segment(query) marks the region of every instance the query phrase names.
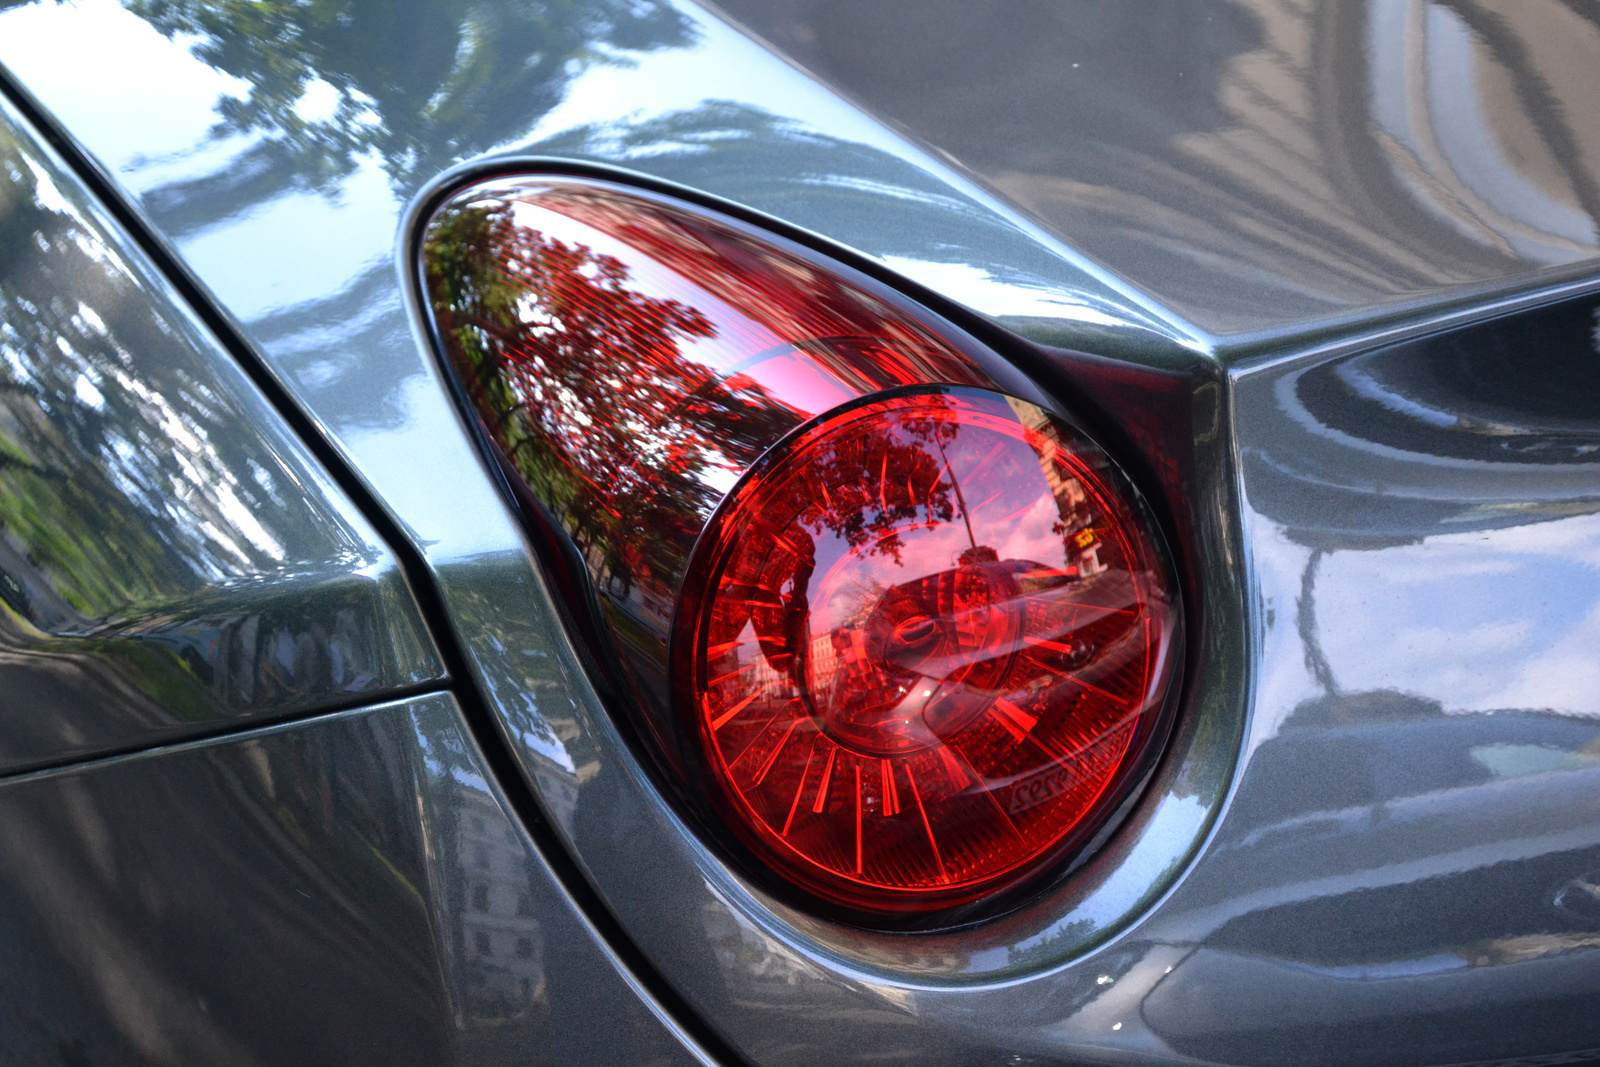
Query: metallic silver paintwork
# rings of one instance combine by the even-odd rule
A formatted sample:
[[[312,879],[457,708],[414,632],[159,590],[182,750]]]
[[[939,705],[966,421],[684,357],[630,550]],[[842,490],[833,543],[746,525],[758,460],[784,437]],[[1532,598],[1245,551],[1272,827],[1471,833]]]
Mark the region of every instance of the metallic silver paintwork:
[[[6,105],[0,104],[0,603],[0,772],[164,742],[201,729],[337,706],[440,678],[444,670],[392,555],[223,350],[178,303],[156,271]]]
[[[945,154],[1073,246],[1213,335],[1296,330],[1389,305],[1424,305],[1594,267],[1600,241],[1600,17],[1592,5],[1561,0],[1151,0],[1107,6],[1094,0],[1031,0],[995,10],[962,2],[857,4],[846,0],[719,0],[719,5],[863,106]]]
[[[177,110],[134,106],[135,131],[110,128],[69,86],[96,71],[70,54],[51,56],[62,74],[28,69],[12,13],[0,15],[0,55],[104,161],[425,545],[475,665],[552,816],[635,938],[709,1019],[764,1062],[848,1062],[851,1057],[982,1063],[1097,1059],[1266,1063],[1357,1057],[1373,1063],[1423,1064],[1598,1047],[1571,991],[1593,987],[1599,961],[1585,895],[1597,863],[1589,719],[1525,703],[1463,707],[1408,631],[1433,631],[1439,644],[1498,640],[1531,665],[1537,648],[1494,619],[1404,585],[1441,550],[1458,553],[1489,599],[1545,582],[1569,618],[1590,618],[1588,515],[1548,510],[1590,496],[1585,459],[1525,470],[1486,495],[1469,460],[1462,479],[1436,479],[1446,446],[1364,442],[1362,426],[1319,427],[1296,415],[1294,380],[1335,359],[1401,410],[1436,411],[1439,396],[1366,354],[1380,339],[1309,354],[1240,345],[1218,352],[1254,363],[1225,379],[1181,320],[1120,291],[1044,235],[713,21],[673,7],[693,32],[626,38],[604,19],[517,35],[469,35],[459,9],[430,8],[428,30],[458,48],[455,62],[392,43],[417,79],[404,94],[374,75],[359,39],[324,41],[305,67],[397,148],[327,152],[316,133],[278,124],[279,140],[239,132],[203,150],[152,163],[125,146],[161,143]],[[1218,643],[1198,657],[1210,702],[1185,722],[1223,726],[1191,782],[1167,768],[1162,802],[1192,840],[1240,751],[1231,798],[1204,852],[1138,923],[1087,954],[1021,980],[958,985],[879,957],[747,897],[692,840],[662,832],[673,824],[571,661],[538,579],[404,324],[401,286],[385,272],[401,202],[443,162],[490,150],[626,165],[769,213],[842,242],[952,299],[1054,342],[1183,371],[1191,402],[1219,413],[1189,431],[1209,440],[1195,504],[1213,533],[1194,565]],[[1338,202],[1266,191],[1204,250],[1224,280],[1169,266],[1135,234],[1105,228],[1105,262],[1157,262],[1147,275],[1215,301],[1218,330],[1243,311],[1294,328],[1326,314],[1362,314],[1399,284],[1346,268],[1361,245],[1286,244],[1289,288],[1248,271],[1252,218],[1266,246],[1311,225],[1290,212]],[[1251,139],[1229,164],[1321,165],[1294,137],[1296,111],[1268,102],[1261,123],[1282,121],[1289,140]],[[500,98],[473,97],[471,73],[525,59],[548,77]],[[1489,285],[1525,287],[1550,277],[1518,253],[1463,258]],[[635,49],[636,69],[561,67],[579,40]],[[1327,86],[1327,101],[1364,99],[1334,68],[1289,64],[1282,85]],[[1448,228],[1400,196],[1384,202],[1425,224],[1399,231],[1425,251],[1456,246]],[[1038,965],[1021,938],[930,967]],[[329,254],[323,231],[355,249],[342,281],[294,290]],[[1356,457],[1381,476],[1338,486],[1308,476],[1324,456]],[[1411,309],[1471,295],[1473,280],[1436,284],[1422,271]],[[1322,38],[1293,9],[1279,21],[1290,61]],[[1393,506],[1392,478],[1408,474],[1436,497],[1422,512]],[[70,36],[72,9],[28,6],[17,10]],[[1124,868],[1148,887],[1182,845]],[[151,48],[124,53],[170,75],[182,51]],[[1170,176],[1175,210],[1218,196]],[[1509,599],[1536,625],[1559,613],[1521,592]],[[1229,608],[1231,581],[1251,581],[1248,624]],[[1136,221],[1167,230],[1182,235],[1185,216],[1146,211]],[[488,0],[472,17],[514,21],[521,7]],[[1243,449],[1246,508],[1232,498],[1234,447]],[[207,113],[219,81],[176,94]],[[1525,401],[1512,397],[1484,419],[1512,425]],[[1526,377],[1544,371],[1537,346],[1512,361]],[[1383,542],[1348,540],[1384,515]],[[1067,385],[1040,358],[1031,365],[1054,389]],[[1255,283],[1271,300],[1227,303]],[[1547,579],[1528,561],[1539,557],[1566,569]],[[143,83],[125,67],[110,74],[131,92]],[[1170,107],[1184,88],[1167,84],[1154,99]],[[1132,884],[1111,914],[1140,905]],[[1333,276],[1343,290],[1295,283]],[[1232,539],[1241,511],[1249,541]]]
[[[0,988],[6,1016],[0,1027],[0,1058],[8,1063],[271,1064],[616,1064],[620,1067],[701,1063],[646,1008],[508,813],[449,695],[437,695],[0,782]]]

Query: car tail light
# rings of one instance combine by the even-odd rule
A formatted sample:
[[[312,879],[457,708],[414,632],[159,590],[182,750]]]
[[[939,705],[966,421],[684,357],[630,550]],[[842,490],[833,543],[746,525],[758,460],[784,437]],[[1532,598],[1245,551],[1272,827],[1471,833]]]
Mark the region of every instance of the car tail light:
[[[482,182],[453,195],[431,217],[424,238],[425,281],[445,362],[551,558],[547,562],[602,689],[625,715],[667,784],[700,827],[769,888],[798,890],[839,918],[881,926],[938,925],[997,909],[1060,869],[1114,811],[1154,752],[1174,675],[1179,626],[1176,586],[1159,533],[1127,479],[1100,448],[1058,415],[994,389],[991,353],[872,283],[732,220],[617,184],[552,176]]]

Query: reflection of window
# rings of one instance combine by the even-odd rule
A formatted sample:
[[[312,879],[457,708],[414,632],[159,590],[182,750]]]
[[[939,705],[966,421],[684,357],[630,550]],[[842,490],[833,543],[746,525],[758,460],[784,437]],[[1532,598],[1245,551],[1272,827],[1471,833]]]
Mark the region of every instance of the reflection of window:
[[[531,938],[525,937],[519,937],[516,941],[515,949],[516,957],[524,959],[532,958],[533,950],[533,946]]]
[[[479,885],[473,886],[472,897],[472,905],[475,910],[486,912],[489,910],[489,900],[488,885]]]
[[[487,847],[483,845],[478,845],[475,850],[475,862],[477,867],[481,869],[487,869],[489,866],[489,855]]]
[[[477,817],[473,817],[471,820],[473,830],[479,832],[483,832],[485,828],[484,819]]]
[[[475,946],[478,953],[484,956],[492,955],[491,939],[488,933],[484,931],[479,931],[475,933]]]
[[[531,896],[527,891],[519,891],[517,895],[516,914],[519,916],[531,916],[534,914]]]

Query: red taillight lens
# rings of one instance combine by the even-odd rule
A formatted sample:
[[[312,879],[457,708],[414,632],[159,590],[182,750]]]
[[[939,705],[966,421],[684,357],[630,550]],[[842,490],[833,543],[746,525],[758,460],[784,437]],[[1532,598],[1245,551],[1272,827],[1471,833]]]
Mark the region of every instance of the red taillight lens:
[[[1125,479],[1094,445],[1037,406],[992,392],[982,350],[870,285],[729,220],[617,185],[553,176],[483,182],[449,198],[428,222],[423,253],[434,326],[449,369],[522,503],[602,689],[626,713],[672,789],[712,836],[810,893],[870,922],[937,913],[1013,887],[1053,867],[1103,821],[1147,758],[1173,670],[1177,599],[1158,535]]]
[[[1127,771],[1159,713],[1169,678],[1173,604],[1163,559],[1139,512],[1099,452],[1031,404],[972,390],[903,395],[852,407],[799,434],[732,494],[707,531],[694,562],[673,653],[685,713],[692,713],[724,806],[760,858],[819,895],[852,909],[916,911],[961,905],[1014,884],[1073,845],[1097,822],[1098,801]]]

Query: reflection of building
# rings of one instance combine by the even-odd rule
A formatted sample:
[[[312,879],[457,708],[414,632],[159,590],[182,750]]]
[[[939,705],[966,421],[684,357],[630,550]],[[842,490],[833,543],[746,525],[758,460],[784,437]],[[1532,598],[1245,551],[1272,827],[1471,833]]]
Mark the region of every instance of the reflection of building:
[[[544,947],[542,931],[535,917],[525,848],[493,798],[483,791],[463,789],[458,814],[457,837],[465,900],[460,916],[472,1011],[479,1017],[508,1017],[522,1014],[545,997],[543,966]]]
[[[836,644],[840,635],[840,631],[828,631],[820,634],[813,634],[810,640],[809,661],[807,665],[807,673],[811,683],[816,689],[826,691],[831,690],[836,672],[839,666]]]
[[[1034,448],[1035,453],[1046,484],[1056,503],[1059,517],[1057,532],[1062,535],[1066,560],[1076,562],[1078,576],[1089,576],[1108,569],[1099,559],[1100,536],[1093,528],[1095,518],[1087,505],[1087,496],[1077,477],[1065,475],[1053,449]],[[1059,433],[1046,412],[1032,404],[1008,398],[1009,403],[1020,422],[1046,440],[1061,445]]]

